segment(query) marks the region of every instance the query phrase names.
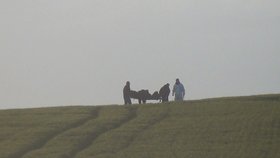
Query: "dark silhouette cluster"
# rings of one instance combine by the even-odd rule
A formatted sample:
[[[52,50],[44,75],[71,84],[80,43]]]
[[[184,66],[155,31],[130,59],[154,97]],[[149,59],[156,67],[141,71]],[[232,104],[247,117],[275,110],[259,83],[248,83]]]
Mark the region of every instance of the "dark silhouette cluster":
[[[125,104],[131,104],[131,98],[133,99],[137,99],[139,104],[145,103],[143,104],[145,104],[147,100],[158,100],[163,102],[167,102],[170,92],[169,84],[168,83],[161,88],[159,92],[157,91],[156,91],[152,94],[147,90],[141,89],[143,90],[135,91],[130,89],[130,83],[128,80],[123,90],[123,92],[124,100]]]
[[[135,91],[131,90],[129,96],[130,94],[130,98],[137,99],[138,99],[139,104],[144,103],[146,103],[147,100],[160,100],[161,98],[161,97],[157,91],[156,91],[152,94],[149,93],[149,90],[145,90]]]

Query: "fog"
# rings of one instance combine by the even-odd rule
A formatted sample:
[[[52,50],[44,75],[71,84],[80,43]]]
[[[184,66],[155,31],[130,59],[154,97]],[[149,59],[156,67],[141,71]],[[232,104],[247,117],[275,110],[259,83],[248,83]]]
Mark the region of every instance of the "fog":
[[[151,93],[157,90],[166,83],[170,83],[172,88],[176,78],[180,79],[186,90],[186,100],[199,99],[213,97],[234,96],[275,93],[280,93],[280,38],[280,1],[272,0],[267,1],[261,0],[214,0],[210,1],[182,0],[86,0],[79,1],[73,0],[0,0],[0,7],[0,101],[0,108],[21,108],[70,105],[94,105],[123,104],[122,89],[126,81],[130,81],[132,90],[148,89]]]

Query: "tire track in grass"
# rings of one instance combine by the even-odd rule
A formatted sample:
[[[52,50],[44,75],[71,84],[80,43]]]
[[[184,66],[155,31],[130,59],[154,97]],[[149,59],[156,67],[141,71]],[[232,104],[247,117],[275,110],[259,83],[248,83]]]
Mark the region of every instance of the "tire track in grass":
[[[99,130],[94,132],[88,139],[81,144],[81,146],[80,146],[69,153],[70,156],[64,158],[74,158],[81,152],[85,150],[92,145],[97,138],[102,135],[112,130],[116,129],[137,117],[137,107],[127,107],[129,111],[129,115],[119,122],[115,124],[111,127],[110,128],[106,128],[106,126],[105,126]]]
[[[124,146],[114,153],[112,154],[116,154],[119,153],[119,152],[124,150],[128,148],[135,140],[137,138],[145,131],[153,127],[157,124],[164,120],[164,119],[168,118],[169,114],[170,113],[166,112],[160,115],[156,118],[154,119],[148,124],[137,132],[131,136],[129,140]]]
[[[155,126],[155,125],[159,123],[165,119],[168,118],[170,112],[166,111],[148,120],[145,125],[136,131],[135,131],[130,135],[125,136],[128,138],[127,142],[121,145],[117,150],[113,151],[107,150],[99,152],[93,155],[90,156],[94,157],[98,157],[101,156],[105,154],[108,155],[108,154],[112,155],[113,158],[115,154],[117,154],[122,151],[126,149],[139,137],[144,133],[144,131],[148,130]],[[137,123],[137,120],[133,120],[136,121]]]
[[[83,125],[84,124],[89,121],[98,117],[99,113],[100,107],[97,107],[93,109],[90,115],[91,116],[89,116],[78,121],[65,127],[62,129],[54,132],[47,135],[43,138],[39,140],[35,143],[28,146],[27,146],[21,150],[12,154],[6,158],[21,158],[23,157],[30,152],[31,152],[34,150],[40,149],[41,148],[51,140],[57,136],[71,129],[76,128]]]

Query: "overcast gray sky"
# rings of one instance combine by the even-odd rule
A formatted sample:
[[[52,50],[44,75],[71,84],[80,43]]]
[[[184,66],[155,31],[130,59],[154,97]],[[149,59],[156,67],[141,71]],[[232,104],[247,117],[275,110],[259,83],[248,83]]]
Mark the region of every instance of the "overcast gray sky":
[[[168,82],[173,86],[176,78],[180,78],[186,89],[186,99],[196,99],[214,97],[247,95],[280,92],[280,1],[276,0],[213,0],[209,1],[187,0],[0,0],[0,108],[15,108],[68,105],[90,105],[123,104],[122,89],[128,79],[131,83],[131,90],[149,89],[152,93]]]

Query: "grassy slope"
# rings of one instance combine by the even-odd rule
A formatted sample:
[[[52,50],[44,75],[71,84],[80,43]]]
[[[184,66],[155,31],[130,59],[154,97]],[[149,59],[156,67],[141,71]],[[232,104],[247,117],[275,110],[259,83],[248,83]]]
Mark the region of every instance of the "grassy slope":
[[[7,158],[116,158],[218,158],[254,158],[263,158],[280,157],[280,95],[264,95],[260,96],[226,98],[210,99],[177,103],[137,105],[129,106],[109,106],[87,107],[68,107],[46,108],[19,110],[0,110],[0,158]]]

